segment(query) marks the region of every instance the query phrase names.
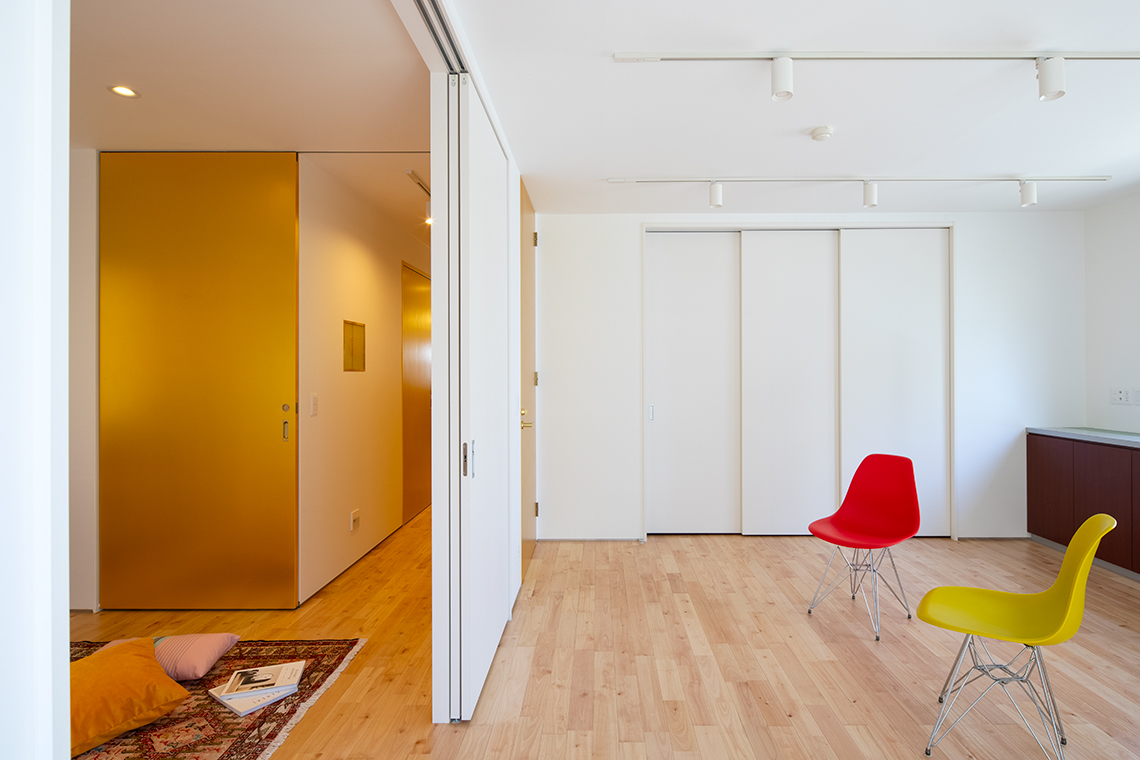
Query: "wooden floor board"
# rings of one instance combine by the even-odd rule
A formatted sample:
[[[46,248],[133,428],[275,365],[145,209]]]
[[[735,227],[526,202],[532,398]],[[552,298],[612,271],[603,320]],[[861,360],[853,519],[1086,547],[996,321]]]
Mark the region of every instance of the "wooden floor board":
[[[937,695],[961,638],[911,618],[889,597],[882,604],[882,641],[875,642],[863,600],[839,589],[809,616],[805,612],[830,554],[830,546],[808,537],[651,536],[647,542],[545,542],[538,544],[472,722],[431,725],[430,511],[425,511],[299,608],[291,611],[112,611],[71,615],[74,641],[229,630],[247,639],[368,637],[369,642],[274,755],[274,760],[350,760],[361,758],[468,760],[716,760],[920,758],[938,710]],[[1100,757],[1140,760],[1140,584],[1095,566],[1090,576],[1084,626],[1072,641],[1045,652],[1068,737],[1069,760]],[[1030,541],[914,539],[893,550],[912,610],[924,592],[937,585],[975,585],[1024,592],[1040,591],[1053,581],[1062,555]],[[936,759],[1037,757],[1040,752],[1005,695],[997,689],[933,751]],[[993,651],[1017,651],[999,643]]]

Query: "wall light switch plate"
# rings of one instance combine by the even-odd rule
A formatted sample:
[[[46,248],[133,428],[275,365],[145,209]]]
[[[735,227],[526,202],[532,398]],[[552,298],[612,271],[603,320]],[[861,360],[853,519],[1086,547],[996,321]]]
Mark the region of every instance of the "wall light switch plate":
[[[310,416],[317,416],[318,410],[318,398],[316,394],[311,394],[310,403]]]
[[[1131,391],[1131,399],[1134,404],[1140,405],[1140,388],[1133,388]]]
[[[355,532],[359,527],[359,523],[360,519],[359,514],[359,510],[352,510],[350,513],[350,532]]]
[[[1132,403],[1130,388],[1114,386],[1110,388],[1110,404],[1129,405]]]

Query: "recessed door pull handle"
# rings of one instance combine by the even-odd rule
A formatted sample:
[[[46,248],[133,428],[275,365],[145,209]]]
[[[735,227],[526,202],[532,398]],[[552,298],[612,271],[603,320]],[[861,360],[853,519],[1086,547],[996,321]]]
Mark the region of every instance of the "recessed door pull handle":
[[[289,441],[289,423],[287,420],[283,422],[283,441]]]

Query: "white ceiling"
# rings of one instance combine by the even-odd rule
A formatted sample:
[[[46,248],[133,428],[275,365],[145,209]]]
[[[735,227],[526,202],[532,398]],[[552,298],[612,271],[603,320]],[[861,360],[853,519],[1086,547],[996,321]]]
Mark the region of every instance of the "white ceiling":
[[[799,61],[794,64],[795,97],[784,104],[771,101],[768,61],[614,63],[617,51],[725,51],[772,50],[801,51],[1140,51],[1140,4],[1130,0],[1034,0],[945,2],[818,0],[813,2],[650,0],[578,0],[561,4],[510,0],[453,0],[457,21],[465,33],[533,202],[539,212],[722,213],[862,211],[860,185],[727,185],[722,210],[709,211],[707,185],[611,185],[606,178],[637,176],[875,176],[1114,175],[1107,184],[1041,184],[1037,210],[1080,210],[1140,189],[1140,144],[1134,135],[1140,120],[1140,62],[1068,61],[1066,97],[1039,103],[1032,61]],[[862,212],[1020,211],[1017,184],[881,184],[878,210]],[[824,124],[836,129],[830,142],[812,142],[807,132]]]
[[[403,170],[413,167],[427,182],[430,144],[429,73],[389,0],[195,0],[191,2],[156,2],[152,0],[72,0],[72,146],[104,150],[357,151],[419,152],[405,156],[329,158],[325,167],[414,234],[423,239],[423,192],[406,178]],[[127,84],[143,96],[132,101],[109,93],[108,85]]]
[[[426,246],[430,247],[430,226],[426,223],[425,210],[429,195],[408,177],[407,170],[413,170],[430,189],[430,153],[307,153],[306,157],[311,161],[362,197]]]

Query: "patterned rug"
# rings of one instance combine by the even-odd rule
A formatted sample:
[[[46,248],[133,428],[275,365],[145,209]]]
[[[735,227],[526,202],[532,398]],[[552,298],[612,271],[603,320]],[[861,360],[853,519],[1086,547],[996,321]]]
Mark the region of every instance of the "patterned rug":
[[[336,640],[239,641],[202,679],[181,682],[191,695],[174,711],[150,724],[128,732],[79,756],[83,760],[266,760],[281,744],[306,711],[336,679],[363,645],[367,639]],[[240,718],[211,698],[206,691],[226,682],[234,670],[300,660],[307,661],[297,693]],[[71,660],[75,661],[98,650],[106,642],[71,642]]]

